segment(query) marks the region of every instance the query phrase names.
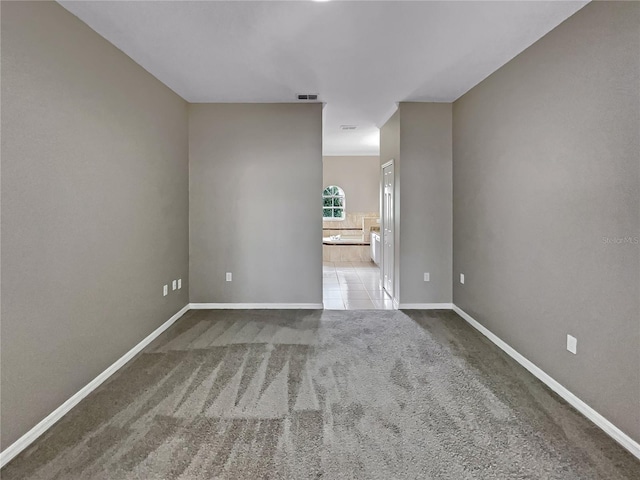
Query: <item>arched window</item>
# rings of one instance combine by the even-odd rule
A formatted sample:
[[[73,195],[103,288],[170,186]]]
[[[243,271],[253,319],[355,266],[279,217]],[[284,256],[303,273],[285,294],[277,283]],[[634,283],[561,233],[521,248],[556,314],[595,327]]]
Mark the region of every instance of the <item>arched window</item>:
[[[345,195],[343,190],[339,187],[334,185],[326,187],[323,192],[323,220],[345,220]]]

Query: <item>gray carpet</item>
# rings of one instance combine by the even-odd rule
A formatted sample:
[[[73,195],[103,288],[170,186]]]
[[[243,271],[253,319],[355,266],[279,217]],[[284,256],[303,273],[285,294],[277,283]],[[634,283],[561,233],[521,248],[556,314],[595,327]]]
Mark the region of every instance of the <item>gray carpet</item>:
[[[640,462],[450,311],[192,311],[1,471],[2,479],[353,479],[640,479]]]

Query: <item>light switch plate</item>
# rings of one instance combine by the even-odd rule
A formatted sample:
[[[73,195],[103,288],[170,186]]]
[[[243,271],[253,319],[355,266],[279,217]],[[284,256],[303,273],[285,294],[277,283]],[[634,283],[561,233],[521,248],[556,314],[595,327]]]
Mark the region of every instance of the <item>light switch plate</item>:
[[[163,296],[167,296],[168,294],[168,285],[164,285],[163,288]]]
[[[181,279],[178,279],[177,282],[177,288],[180,289],[181,289],[182,284]]]
[[[577,339],[571,335],[567,334],[567,350],[573,354],[577,354]]]
[[[177,280],[173,280],[172,283],[172,290],[174,290],[174,292],[177,288]]]
[[[460,283],[463,284],[465,283],[465,278],[464,274],[461,273],[460,276]]]
[[[424,280],[425,282],[429,282],[430,280],[430,274],[429,272],[425,272],[424,275]]]
[[[227,282],[231,282],[232,280],[232,274],[231,272],[227,272],[226,275],[226,280]]]

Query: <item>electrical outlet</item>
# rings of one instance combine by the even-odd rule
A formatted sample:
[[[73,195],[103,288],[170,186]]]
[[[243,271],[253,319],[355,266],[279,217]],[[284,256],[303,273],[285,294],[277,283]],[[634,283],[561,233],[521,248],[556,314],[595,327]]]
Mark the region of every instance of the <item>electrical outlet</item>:
[[[460,276],[460,283],[463,284],[465,283],[465,278],[464,274],[461,273]]]
[[[577,339],[571,335],[567,334],[567,350],[573,354],[577,354]]]
[[[182,283],[181,279],[178,279],[177,282],[177,288],[180,289],[181,289],[182,285]]]
[[[430,280],[430,274],[429,272],[425,272],[424,275],[424,282],[429,282]]]
[[[163,288],[163,296],[167,296],[168,294],[168,285],[164,285]]]
[[[172,283],[172,290],[174,290],[174,292],[177,288],[177,280],[173,280]]]
[[[226,275],[226,280],[227,282],[231,282],[232,280],[232,274],[231,272],[227,272]]]

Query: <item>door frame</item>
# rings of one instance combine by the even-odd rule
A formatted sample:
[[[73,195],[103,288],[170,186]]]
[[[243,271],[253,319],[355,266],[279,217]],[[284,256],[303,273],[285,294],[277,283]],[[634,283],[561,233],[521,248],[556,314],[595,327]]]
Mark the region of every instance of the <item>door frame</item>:
[[[385,287],[384,277],[385,265],[388,260],[385,257],[385,247],[384,243],[385,227],[384,202],[385,204],[384,179],[384,169],[390,166],[393,166],[394,181],[392,188],[392,198],[391,200],[392,206],[395,211],[395,158],[390,160],[381,165],[381,219],[381,226],[382,230],[381,241],[381,271],[380,280],[382,289],[387,292],[395,303],[395,253],[393,250],[390,256],[391,256],[391,263],[390,267],[392,272],[391,291],[388,291]],[[395,225],[391,225],[392,243],[392,247],[395,251]],[[395,212],[394,210],[393,216],[395,220]]]

